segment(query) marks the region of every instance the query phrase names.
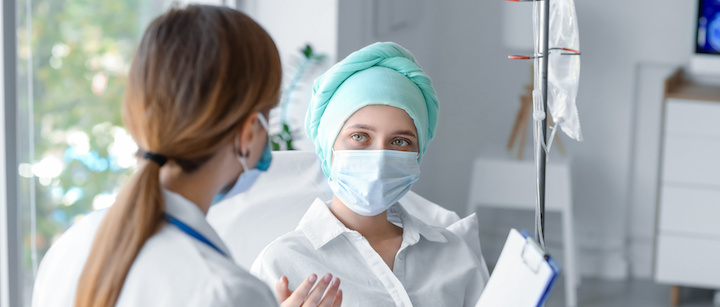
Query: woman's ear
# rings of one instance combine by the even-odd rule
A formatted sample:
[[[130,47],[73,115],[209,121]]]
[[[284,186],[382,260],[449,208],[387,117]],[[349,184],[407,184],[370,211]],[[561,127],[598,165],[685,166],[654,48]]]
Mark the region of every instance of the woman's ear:
[[[239,139],[234,140],[239,147],[238,148],[239,153],[244,157],[248,157],[249,153],[250,144],[259,133],[258,128],[260,125],[257,113],[253,113],[247,117],[245,121],[241,124],[240,131],[236,137]]]

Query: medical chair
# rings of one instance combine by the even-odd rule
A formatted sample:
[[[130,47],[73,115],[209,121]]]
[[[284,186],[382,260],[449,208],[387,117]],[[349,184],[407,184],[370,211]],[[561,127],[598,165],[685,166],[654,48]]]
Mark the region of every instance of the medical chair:
[[[310,151],[274,151],[270,169],[260,176],[250,190],[211,207],[208,214],[207,219],[223,240],[231,252],[237,264],[248,270],[263,248],[280,236],[294,230],[314,199],[318,197],[324,200],[330,200],[333,196],[321,169],[319,160],[315,153]],[[446,228],[462,237],[474,251],[483,265],[487,275],[487,266],[481,252],[478,229],[477,219],[473,214],[461,220],[457,214],[427,200],[411,191],[399,201],[409,213],[429,224]]]

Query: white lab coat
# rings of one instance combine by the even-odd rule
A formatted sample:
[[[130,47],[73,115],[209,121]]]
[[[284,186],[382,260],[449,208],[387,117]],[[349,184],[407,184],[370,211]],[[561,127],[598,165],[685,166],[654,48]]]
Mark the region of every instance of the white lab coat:
[[[146,242],[131,267],[116,306],[278,306],[277,302],[271,290],[259,280],[235,264],[231,258],[224,256],[209,246],[190,236],[171,224],[164,222],[161,230]],[[73,306],[78,280],[88,255],[95,233],[105,214],[105,210],[93,212],[63,234],[47,253],[41,263],[35,283],[33,297],[33,306]],[[204,215],[198,207],[178,194],[163,189],[167,213],[186,224],[201,234],[229,256],[230,252],[207,222]]]
[[[410,215],[399,203],[388,209],[388,220],[403,228],[403,239],[391,270],[360,233],[346,228],[330,211],[327,204],[317,198],[302,219],[296,230],[281,237],[266,247],[253,264],[251,272],[271,286],[283,275],[287,275],[292,290],[311,273],[323,274],[328,272],[341,279],[340,287],[343,291],[343,306],[395,306],[402,307],[475,306],[487,281],[487,266],[461,237],[443,228],[431,226]]]

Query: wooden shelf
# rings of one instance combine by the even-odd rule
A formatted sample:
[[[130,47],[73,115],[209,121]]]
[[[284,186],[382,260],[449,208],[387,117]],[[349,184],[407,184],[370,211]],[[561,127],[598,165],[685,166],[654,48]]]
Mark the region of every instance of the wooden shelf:
[[[682,68],[680,68],[671,75],[665,82],[665,98],[674,98],[720,102],[720,86],[716,86],[700,84],[692,80],[687,76]]]

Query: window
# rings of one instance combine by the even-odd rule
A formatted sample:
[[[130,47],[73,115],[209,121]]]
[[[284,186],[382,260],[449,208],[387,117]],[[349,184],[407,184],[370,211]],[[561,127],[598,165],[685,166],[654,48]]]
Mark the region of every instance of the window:
[[[137,147],[123,127],[121,110],[124,88],[131,59],[142,32],[151,19],[165,10],[172,2],[164,0],[17,0],[16,5],[17,59],[17,101],[18,207],[22,215],[20,238],[21,251],[22,301],[24,306],[30,306],[34,277],[43,256],[52,244],[64,231],[90,211],[110,206],[123,182],[132,173],[135,163],[134,155]]]
[[[0,231],[0,262],[12,266],[3,272],[0,267],[0,290],[12,289],[13,293],[0,292],[0,306],[30,306],[34,279],[43,256],[62,233],[88,213],[111,205],[119,189],[134,170],[136,145],[122,126],[121,106],[130,61],[144,29],[151,20],[175,3],[181,5],[191,2],[235,7],[244,1],[218,0],[189,1],[185,0],[9,0],[2,3],[4,16],[14,16],[14,23],[3,23],[4,46],[15,47],[16,63],[3,61],[4,78],[18,77],[11,82],[4,82],[13,88],[12,94],[3,95],[5,110],[16,114],[13,130],[0,127],[0,132],[12,137],[11,146],[4,149],[13,153],[7,161],[12,164],[4,171],[0,166],[0,175],[17,176],[17,185],[0,180],[0,184],[17,190],[8,204],[0,203],[0,226],[12,228],[13,224],[20,224],[20,233]],[[17,252],[13,241],[16,237],[21,250]],[[19,212],[20,220],[14,218],[14,212]],[[8,256],[20,254],[20,260]]]

